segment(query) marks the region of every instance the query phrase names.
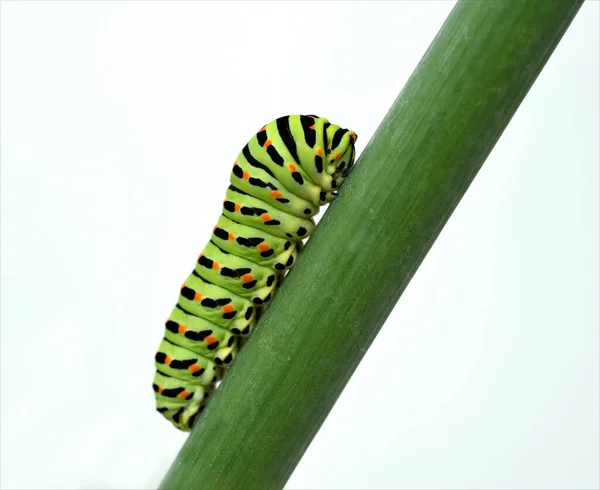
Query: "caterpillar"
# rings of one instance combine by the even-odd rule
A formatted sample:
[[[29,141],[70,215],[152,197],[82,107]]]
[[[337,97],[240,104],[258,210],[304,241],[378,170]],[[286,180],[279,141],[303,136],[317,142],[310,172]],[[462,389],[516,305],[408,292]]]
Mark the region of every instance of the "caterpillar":
[[[327,119],[312,115],[289,115],[277,119],[263,126],[241,150],[234,164],[222,211],[209,242],[199,256],[193,270],[181,287],[177,303],[166,322],[165,332],[155,357],[156,372],[153,383],[157,411],[183,431],[191,430],[214,390],[288,271],[293,265],[305,240],[315,228],[314,217],[321,206],[333,201],[354,163],[356,133],[331,123]]]

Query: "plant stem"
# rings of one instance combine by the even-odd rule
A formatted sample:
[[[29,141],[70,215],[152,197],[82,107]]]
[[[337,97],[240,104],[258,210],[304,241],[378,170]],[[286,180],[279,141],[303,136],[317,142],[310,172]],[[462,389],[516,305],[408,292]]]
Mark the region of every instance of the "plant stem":
[[[337,199],[324,216],[293,269],[230,370],[161,484],[164,489],[262,489],[283,487],[400,296],[576,14],[584,0],[491,0],[458,2],[411,77],[372,138]]]

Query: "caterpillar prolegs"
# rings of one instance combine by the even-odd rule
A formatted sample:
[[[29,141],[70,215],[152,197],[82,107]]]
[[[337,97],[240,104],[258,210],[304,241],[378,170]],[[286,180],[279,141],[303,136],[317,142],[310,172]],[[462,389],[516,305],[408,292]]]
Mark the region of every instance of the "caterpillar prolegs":
[[[153,383],[158,411],[180,429],[186,431],[191,429],[214,389],[288,270],[293,264],[305,238],[309,236],[315,226],[313,216],[318,213],[319,207],[334,200],[340,187],[354,164],[356,134],[317,116],[290,115],[276,119],[263,127],[243,148],[234,164],[221,215],[209,242],[199,256],[194,269],[182,285],[177,303],[166,323],[165,334],[155,357],[157,371]]]

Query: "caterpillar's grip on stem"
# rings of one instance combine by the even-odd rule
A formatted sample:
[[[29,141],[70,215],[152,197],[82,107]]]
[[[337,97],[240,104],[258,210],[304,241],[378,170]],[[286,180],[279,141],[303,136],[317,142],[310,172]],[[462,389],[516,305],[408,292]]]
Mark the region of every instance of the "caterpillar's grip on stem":
[[[195,268],[182,285],[178,301],[166,323],[165,335],[155,357],[157,371],[153,383],[158,410],[179,429],[189,431],[204,408],[213,390],[271,298],[287,270],[292,267],[303,242],[315,228],[313,217],[321,206],[334,200],[340,187],[354,164],[356,133],[331,123],[327,119],[315,116],[290,115],[279,118],[264,126],[243,148],[234,164],[221,215],[210,240],[198,258]]]

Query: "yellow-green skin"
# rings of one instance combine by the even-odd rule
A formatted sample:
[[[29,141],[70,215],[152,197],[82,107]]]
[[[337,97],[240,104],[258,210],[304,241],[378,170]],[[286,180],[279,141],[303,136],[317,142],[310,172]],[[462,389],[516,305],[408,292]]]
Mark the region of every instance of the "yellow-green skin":
[[[157,370],[153,385],[158,410],[180,430],[190,431],[216,386],[288,270],[293,264],[305,238],[314,230],[313,218],[320,206],[332,201],[354,162],[356,134],[317,116],[292,115],[279,118],[266,125],[247,143],[235,162],[221,216],[209,242],[198,258],[195,268],[182,286],[177,304],[166,323],[166,332],[155,357]]]

